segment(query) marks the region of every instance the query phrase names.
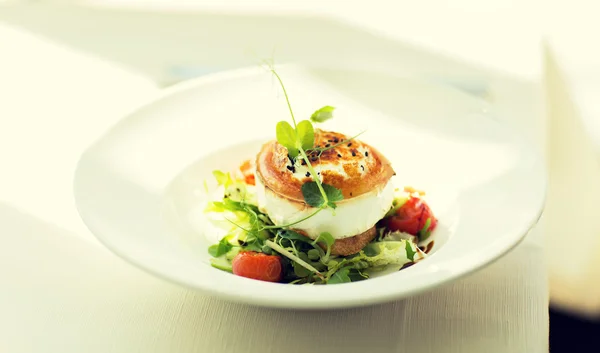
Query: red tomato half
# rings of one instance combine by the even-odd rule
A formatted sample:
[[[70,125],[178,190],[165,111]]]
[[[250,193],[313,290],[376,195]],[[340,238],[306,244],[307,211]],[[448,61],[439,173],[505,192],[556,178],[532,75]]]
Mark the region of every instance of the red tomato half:
[[[384,220],[384,225],[391,231],[398,231],[408,233],[414,235],[419,235],[419,231],[423,229],[426,224],[428,219],[430,219],[430,223],[428,231],[433,231],[438,223],[430,208],[424,201],[417,197],[410,197],[403,206],[398,209],[395,214],[385,219]]]
[[[242,251],[233,259],[232,264],[233,273],[236,275],[263,281],[276,282],[280,281],[282,277],[282,265],[279,256],[269,255],[262,253],[250,251]]]

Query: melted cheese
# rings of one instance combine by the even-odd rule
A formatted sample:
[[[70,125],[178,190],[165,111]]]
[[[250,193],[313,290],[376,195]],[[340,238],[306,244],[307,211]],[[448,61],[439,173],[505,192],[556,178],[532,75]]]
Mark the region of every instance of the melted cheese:
[[[385,214],[391,208],[394,195],[394,188],[391,179],[385,186],[354,198],[338,202],[335,210],[327,209],[320,212],[314,216],[291,227],[306,232],[310,238],[315,239],[321,232],[329,232],[336,240],[354,236],[363,232],[374,226]],[[305,204],[282,197],[264,186],[258,177],[256,183],[256,191],[259,207],[262,213],[267,213],[273,222],[277,225],[283,225],[296,222],[314,213],[316,209]]]

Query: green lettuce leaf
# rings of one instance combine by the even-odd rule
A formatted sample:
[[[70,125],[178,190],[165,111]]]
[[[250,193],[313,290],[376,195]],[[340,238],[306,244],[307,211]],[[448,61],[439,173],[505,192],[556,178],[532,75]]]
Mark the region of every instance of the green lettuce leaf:
[[[417,250],[415,244],[406,240],[402,240],[398,241],[389,241],[375,242],[368,244],[358,256],[352,259],[354,261],[364,261],[368,263],[370,267],[377,267],[391,265],[404,265],[404,264],[420,260],[419,258],[415,257]]]

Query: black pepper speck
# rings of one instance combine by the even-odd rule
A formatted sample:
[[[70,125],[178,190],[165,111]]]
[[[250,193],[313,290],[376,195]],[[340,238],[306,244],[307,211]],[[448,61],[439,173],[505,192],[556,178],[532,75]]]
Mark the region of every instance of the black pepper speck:
[[[293,173],[295,173],[295,167],[293,166],[287,166],[286,168],[292,172]]]
[[[311,173],[307,171],[305,175],[306,177],[310,177],[311,174],[309,174]]]

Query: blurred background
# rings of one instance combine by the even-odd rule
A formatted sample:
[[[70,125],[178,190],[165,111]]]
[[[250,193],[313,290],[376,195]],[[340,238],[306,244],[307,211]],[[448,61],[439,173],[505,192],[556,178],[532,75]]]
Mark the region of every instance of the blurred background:
[[[272,57],[279,63],[323,64],[372,69],[415,76],[459,89],[492,103],[499,115],[533,140],[546,159],[550,183],[547,206],[542,222],[550,298],[550,345],[552,352],[571,352],[576,345],[587,346],[590,353],[599,351],[600,286],[600,107],[600,53],[597,36],[600,32],[600,5],[599,1],[485,0],[355,1],[161,0],[0,0],[0,121],[5,128],[0,128],[0,154],[2,161],[18,167],[4,171],[0,195],[48,221],[70,223],[76,232],[82,225],[63,209],[72,205],[72,200],[63,196],[70,190],[71,166],[77,159],[82,145],[101,135],[107,118],[113,121],[164,87],[213,72],[257,64],[259,58]],[[53,183],[52,189],[41,183],[36,190],[22,189],[16,184],[24,179],[36,180],[39,170],[32,169],[32,159],[45,163],[44,155],[65,155],[63,167],[44,168],[45,178]],[[54,142],[43,131],[58,121],[66,128],[77,132],[69,139]],[[42,153],[24,148],[33,141],[48,147]],[[22,148],[18,158],[2,152]],[[45,116],[32,126],[33,117]]]

